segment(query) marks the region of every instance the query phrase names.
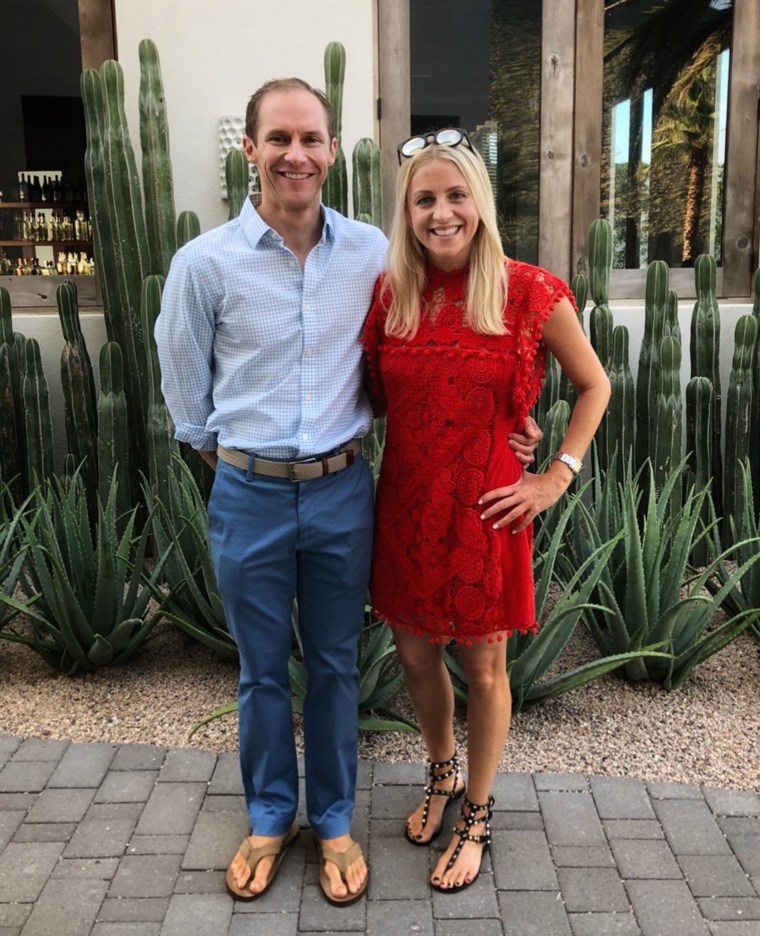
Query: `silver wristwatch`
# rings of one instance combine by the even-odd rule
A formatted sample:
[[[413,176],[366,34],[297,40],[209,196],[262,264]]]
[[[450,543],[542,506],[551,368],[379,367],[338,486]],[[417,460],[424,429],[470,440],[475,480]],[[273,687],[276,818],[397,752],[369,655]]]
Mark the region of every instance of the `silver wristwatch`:
[[[555,461],[559,461],[566,465],[573,473],[577,477],[580,473],[583,467],[581,460],[567,453],[559,451],[555,454],[553,460]]]

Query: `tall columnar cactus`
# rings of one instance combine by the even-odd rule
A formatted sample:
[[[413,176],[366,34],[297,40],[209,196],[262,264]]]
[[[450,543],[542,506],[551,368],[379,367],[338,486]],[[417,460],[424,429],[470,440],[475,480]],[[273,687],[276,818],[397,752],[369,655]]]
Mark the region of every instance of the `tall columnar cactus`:
[[[612,261],[612,227],[606,219],[598,219],[592,222],[589,232],[589,251],[590,285],[594,306],[591,311],[589,327],[591,343],[606,371],[610,369],[612,350],[613,319],[608,305],[610,276]],[[608,466],[607,458],[608,448],[607,439],[608,435],[609,407],[600,423],[595,436],[596,444],[595,449],[596,469],[606,470]]]
[[[535,405],[533,415],[539,426],[544,427],[550,410],[560,398],[560,368],[553,355],[547,351],[546,356],[544,381],[540,395]]]
[[[47,481],[54,473],[54,451],[48,387],[42,367],[39,343],[34,339],[27,339],[24,346],[25,362],[23,385],[24,420],[26,433],[27,475],[30,483]]]
[[[686,387],[686,447],[689,470],[689,481],[697,492],[708,489],[712,486],[712,431],[713,409],[713,389],[710,380],[705,377],[692,377]],[[693,562],[700,567],[706,565],[709,558],[708,544],[703,540],[694,547]],[[706,527],[710,521],[709,503],[706,499],[701,506],[701,522]]]
[[[22,396],[21,374],[15,337],[13,331],[10,294],[5,287],[0,287],[0,479],[10,485],[15,502],[20,504],[26,489],[24,481],[25,462],[24,449],[24,427],[20,403]]]
[[[370,218],[369,222],[378,227],[382,226],[381,154],[378,145],[370,138],[363,138],[358,141],[353,150],[352,157],[353,214],[355,219],[359,220],[361,215]]]
[[[730,517],[738,517],[742,508],[742,490],[740,465],[749,455],[751,434],[758,432],[758,427],[751,424],[753,385],[753,360],[757,335],[757,321],[753,315],[742,315],[736,323],[734,352],[727,396],[725,470],[724,477],[723,519],[725,531],[730,531]]]
[[[17,402],[20,398],[17,390],[18,384],[18,366],[14,345],[6,342],[0,344],[0,480],[10,487],[14,500],[17,504],[21,502],[25,488],[23,478],[24,458],[17,426]]]
[[[537,451],[536,462],[539,466],[557,452],[567,431],[570,415],[570,406],[565,400],[557,400],[547,412],[545,420],[541,425],[544,434]]]
[[[116,516],[125,517],[130,509],[131,500],[129,464],[129,435],[126,398],[124,393],[122,353],[118,343],[108,342],[101,347],[99,361],[101,390],[98,402],[98,450],[100,498],[103,503],[108,501],[114,479],[118,485],[116,496]]]
[[[145,197],[145,214],[150,260],[150,273],[167,275],[171,258],[176,251],[176,224],[167,118],[158,52],[156,44],[147,38],[139,43],[139,55],[141,74],[139,103],[143,182]]]
[[[197,215],[191,211],[182,211],[177,220],[177,244],[178,248],[183,247],[187,242],[200,235],[200,224]]]
[[[758,325],[758,335],[756,339],[754,352],[752,422],[753,427],[760,427],[760,267],[756,272],[754,279],[754,293],[753,314]],[[756,513],[760,513],[760,432],[754,431],[750,443],[750,466],[752,486],[755,499],[754,509]]]
[[[608,448],[606,463],[611,466],[614,458],[616,465],[615,477],[623,481],[626,477],[629,464],[632,460],[634,439],[635,413],[635,390],[633,377],[629,363],[629,334],[626,326],[617,326],[613,329],[612,346],[612,357],[609,373],[611,393],[606,443]]]
[[[588,279],[584,274],[578,273],[572,279],[570,285],[571,291],[575,299],[580,324],[583,329],[584,321],[583,315],[587,301],[588,293]],[[560,372],[560,379],[559,398],[565,400],[573,407],[577,397],[577,393],[574,386],[565,373]]]
[[[668,478],[682,459],[683,434],[682,429],[682,404],[680,379],[681,357],[681,346],[679,340],[671,336],[666,336],[660,340],[658,357],[660,366],[655,376],[655,400],[652,442],[652,457],[655,487],[658,492],[662,491]],[[672,516],[680,508],[682,501],[682,489],[680,484],[674,484],[669,500]]]
[[[79,317],[76,284],[67,279],[56,288],[56,299],[65,343],[61,355],[61,382],[63,393],[67,445],[75,466],[81,465],[81,474],[93,524],[97,516],[98,468],[97,461],[97,401],[94,375]]]
[[[695,282],[697,297],[692,316],[690,353],[691,361],[691,377],[704,376],[710,380],[713,388],[712,449],[713,483],[713,495],[717,513],[722,514],[723,466],[721,454],[722,396],[719,361],[720,343],[720,313],[716,295],[716,262],[712,256],[700,254],[695,263]]]
[[[646,281],[644,334],[640,349],[636,385],[636,438],[635,442],[636,466],[640,468],[653,452],[653,435],[656,416],[660,364],[659,359],[660,342],[665,335],[665,324],[668,315],[669,271],[665,261],[654,261],[648,268]]]
[[[238,148],[233,148],[227,154],[225,162],[225,177],[229,208],[228,220],[232,220],[238,216],[249,193],[250,171],[250,166],[244,152]]]
[[[179,453],[178,444],[174,438],[174,427],[164,400],[160,385],[161,378],[157,352],[153,335],[156,320],[159,314],[164,281],[162,276],[148,276],[143,284],[141,305],[144,333],[149,336],[150,347],[149,360],[149,401],[147,425],[148,461],[148,474],[152,493],[165,503],[169,502],[170,492],[168,476],[174,469],[174,455]]]
[[[129,384],[127,397],[130,409],[130,429],[139,446],[144,442],[147,407],[147,358],[140,316],[140,294],[142,282],[150,267],[147,236],[135,156],[129,134],[124,107],[124,80],[122,67],[114,60],[108,60],[101,66],[106,114],[103,153],[107,166],[109,204],[113,234],[119,241],[116,266],[118,298],[126,323],[125,345],[121,348],[126,361]]]
[[[116,266],[115,252],[118,246],[112,232],[106,175],[106,165],[103,156],[103,126],[105,118],[105,109],[103,99],[103,83],[99,72],[93,69],[87,69],[82,73],[80,85],[85,117],[86,143],[84,163],[93,233],[93,250],[103,297],[104,316],[108,340],[125,343],[124,321],[116,304],[116,298],[112,295],[114,274]]]
[[[335,131],[338,143],[334,162],[328,171],[323,188],[322,197],[324,203],[347,216],[348,212],[348,189],[346,159],[341,143],[343,92],[346,57],[344,46],[338,42],[331,42],[326,47],[324,57],[325,83],[326,95],[334,113]]]
[[[84,403],[88,413],[88,421],[95,429],[97,422],[97,398],[94,374],[81,325],[78,306],[77,289],[75,283],[71,280],[66,280],[56,288],[56,298],[63,335],[65,342],[77,347],[82,368]]]

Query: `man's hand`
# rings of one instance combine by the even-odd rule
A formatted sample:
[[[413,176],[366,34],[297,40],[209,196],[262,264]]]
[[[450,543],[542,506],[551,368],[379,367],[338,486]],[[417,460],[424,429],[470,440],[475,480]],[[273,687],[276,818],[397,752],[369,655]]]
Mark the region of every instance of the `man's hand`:
[[[524,466],[532,465],[535,460],[535,452],[544,434],[532,417],[527,417],[523,429],[523,433],[509,433],[509,446],[513,451],[517,460]]]

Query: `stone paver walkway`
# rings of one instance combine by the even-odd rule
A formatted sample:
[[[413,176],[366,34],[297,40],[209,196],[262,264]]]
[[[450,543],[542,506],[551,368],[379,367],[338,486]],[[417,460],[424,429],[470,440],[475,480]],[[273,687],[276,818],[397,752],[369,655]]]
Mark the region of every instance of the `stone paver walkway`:
[[[400,837],[404,818],[416,806],[424,779],[422,767],[361,762],[355,835],[368,852],[371,874],[368,898],[341,910],[327,905],[318,888],[315,855],[303,815],[302,832],[266,898],[247,904],[232,902],[224,888],[224,869],[247,829],[236,756],[128,745],[78,744],[0,736],[0,936],[293,936],[310,933],[362,933],[374,936],[725,936],[760,936],[760,797],[752,793],[632,780],[550,774],[507,774],[497,777],[493,845],[477,884],[457,895],[435,894],[427,884],[428,868],[437,851],[412,848]]]

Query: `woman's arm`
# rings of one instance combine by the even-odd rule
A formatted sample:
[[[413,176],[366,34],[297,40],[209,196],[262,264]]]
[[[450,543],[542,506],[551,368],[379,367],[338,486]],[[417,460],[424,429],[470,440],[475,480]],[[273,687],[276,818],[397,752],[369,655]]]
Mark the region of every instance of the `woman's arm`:
[[[610,396],[610,383],[605,371],[582,329],[569,298],[563,297],[557,304],[544,325],[542,339],[577,390],[577,398],[561,448],[564,452],[581,460],[590,445],[597,428],[605,412]],[[526,528],[538,514],[552,506],[566,490],[574,478],[572,470],[562,462],[552,461],[546,471],[539,475],[524,472],[518,483],[486,492],[479,501],[485,508],[480,518],[487,520],[501,514],[492,524],[496,530],[520,520],[512,531],[516,533]]]

